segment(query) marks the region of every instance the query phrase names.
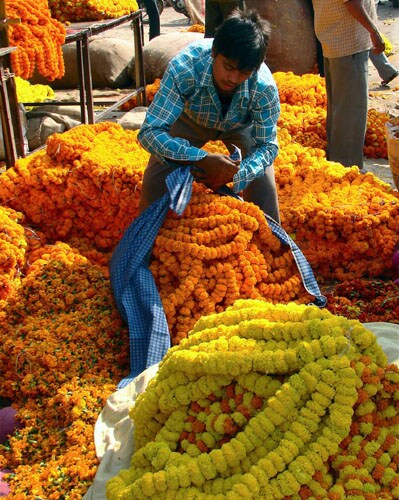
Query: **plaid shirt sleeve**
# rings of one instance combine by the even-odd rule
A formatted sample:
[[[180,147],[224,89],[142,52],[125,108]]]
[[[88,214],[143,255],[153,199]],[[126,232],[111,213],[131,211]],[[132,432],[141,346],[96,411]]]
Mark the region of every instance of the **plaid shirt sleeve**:
[[[145,120],[139,132],[138,139],[143,147],[152,154],[161,158],[165,157],[171,160],[184,161],[199,161],[208,154],[204,151],[191,145],[186,139],[172,137],[169,133],[170,128],[183,112],[185,104],[180,92],[172,67],[170,65],[165,72],[160,87],[147,111]]]
[[[251,154],[241,162],[239,171],[235,175],[233,179],[233,189],[235,193],[238,193],[246,188],[254,179],[263,175],[267,167],[271,166],[278,153],[277,130],[277,122],[280,112],[280,102],[277,87],[273,80],[263,91],[258,93],[257,97],[257,101],[252,110],[252,135],[255,142],[255,146]]]

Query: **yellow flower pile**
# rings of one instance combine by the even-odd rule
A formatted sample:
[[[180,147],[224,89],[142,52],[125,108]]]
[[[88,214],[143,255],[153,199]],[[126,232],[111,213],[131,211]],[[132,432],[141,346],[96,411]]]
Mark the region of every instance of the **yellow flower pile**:
[[[398,382],[397,372],[386,364],[386,359],[373,334],[356,321],[346,319],[311,306],[297,305],[276,305],[254,300],[239,300],[224,312],[204,317],[198,321],[188,338],[169,350],[161,363],[157,374],[131,410],[134,427],[135,450],[130,468],[122,471],[107,483],[107,496],[110,500],[135,499],[233,499],[358,498],[396,498],[399,494],[397,459],[399,450],[398,409],[394,394],[389,395],[389,380]],[[384,400],[387,425],[363,424],[362,417]],[[355,441],[363,453],[355,465],[352,455]],[[350,435],[354,423],[358,423],[356,439]],[[384,474],[380,475],[379,464],[384,464]],[[363,393],[370,395],[366,403]]]
[[[391,259],[398,240],[399,224],[399,194],[371,173],[360,174],[357,167],[346,168],[337,163],[327,161],[322,150],[304,147],[292,141],[288,134],[281,131],[279,135],[281,149],[275,164],[282,224],[286,231],[292,235],[308,259],[317,275],[327,279],[351,279],[362,276],[377,277],[391,267]]]
[[[47,0],[6,0],[5,4],[7,16],[11,18],[21,18],[21,23],[10,25],[8,32],[9,44],[18,48],[11,55],[12,70],[18,76],[25,79],[32,78],[35,68],[39,73],[50,81],[63,76],[65,71],[62,49],[66,33],[65,27],[57,20],[52,19]]]
[[[41,84],[32,84],[28,81],[21,78],[17,76],[15,79],[16,89],[18,101],[21,103],[30,102],[35,102],[40,103],[44,101],[53,99],[55,98],[55,94],[53,90],[50,86]]]
[[[326,115],[327,99],[324,78],[315,74],[295,75],[291,72],[277,72],[273,74],[277,84],[281,103],[281,114],[278,124],[281,129],[287,129],[293,140],[305,146],[326,149]],[[365,155],[372,158],[387,158],[387,152],[385,124],[390,118],[389,114],[370,109],[368,113],[367,127],[364,150]]]
[[[49,7],[52,13],[52,17],[64,23],[68,22],[89,21],[94,21],[112,18],[117,18],[138,10],[137,0],[52,0],[48,0]]]
[[[291,72],[277,72],[273,74],[277,84],[281,105],[281,113],[278,125],[280,130],[286,129],[294,141],[304,146],[326,149],[326,98],[325,79],[315,74],[295,75]],[[373,158],[387,158],[387,150],[385,124],[390,118],[389,114],[370,109],[368,113],[367,129],[365,138],[364,155]],[[146,88],[148,103],[151,103],[155,94],[159,88],[160,80],[156,80]],[[129,110],[137,106],[137,99],[134,97],[122,105],[121,109]]]

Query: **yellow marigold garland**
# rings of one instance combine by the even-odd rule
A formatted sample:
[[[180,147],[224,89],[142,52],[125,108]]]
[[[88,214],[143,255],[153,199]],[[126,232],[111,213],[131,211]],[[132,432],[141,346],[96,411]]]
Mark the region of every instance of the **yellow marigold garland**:
[[[11,55],[12,68],[14,73],[22,78],[27,79],[32,78],[35,68],[44,77],[50,81],[63,76],[65,71],[62,46],[65,41],[66,29],[60,22],[52,18],[48,5],[47,0],[6,0],[6,11],[8,18],[21,18],[21,23],[10,26],[8,32],[9,44],[18,48]]]
[[[201,318],[188,337],[169,351],[161,363],[157,374],[131,410],[131,416],[135,423],[135,451],[130,469],[122,471],[107,483],[108,499],[147,498],[268,498],[273,499],[302,498],[299,494],[307,489],[309,493],[306,497],[324,492],[323,498],[335,498],[336,492],[350,491],[360,485],[347,482],[341,486],[341,478],[335,483],[333,476],[334,464],[345,458],[343,443],[350,437],[354,408],[362,389],[389,401],[389,416],[398,418],[398,409],[386,395],[393,386],[388,383],[392,379],[386,359],[373,334],[356,321],[339,317],[313,307],[293,304],[277,305],[254,300],[240,300],[221,313]],[[381,437],[372,448],[375,452],[389,450],[383,464],[394,463],[399,433],[397,427],[391,425],[388,434],[381,429]],[[385,478],[372,477],[375,492],[385,491],[388,486],[399,492],[397,471],[390,468]],[[364,362],[371,364],[380,375],[387,374],[387,383],[384,387],[376,380],[364,377]],[[332,467],[327,460],[334,456]]]

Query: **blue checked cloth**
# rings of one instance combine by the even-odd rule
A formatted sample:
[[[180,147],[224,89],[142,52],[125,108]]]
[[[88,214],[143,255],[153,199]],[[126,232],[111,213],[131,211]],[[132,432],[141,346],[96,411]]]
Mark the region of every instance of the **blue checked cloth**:
[[[170,207],[180,216],[191,198],[193,177],[188,167],[178,167],[168,176],[166,182],[168,191],[136,218],[126,231],[115,250],[110,261],[110,276],[112,288],[117,307],[128,327],[130,350],[130,374],[119,383],[118,388],[124,387],[149,366],[160,362],[171,345],[169,331],[161,300],[149,266],[154,241]],[[299,248],[278,223],[265,214],[269,225],[273,233],[284,244],[289,245],[301,275],[305,289],[315,297],[314,305],[324,307],[327,301],[320,291],[312,270],[309,264]],[[224,195],[234,196],[241,199],[231,190],[225,186],[219,192]]]

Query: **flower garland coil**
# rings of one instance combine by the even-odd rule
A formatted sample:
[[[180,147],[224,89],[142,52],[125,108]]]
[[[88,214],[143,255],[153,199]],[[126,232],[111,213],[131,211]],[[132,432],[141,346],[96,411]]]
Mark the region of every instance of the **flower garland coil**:
[[[350,436],[365,367],[361,360],[367,360],[382,374],[387,361],[373,334],[357,322],[331,315],[328,311],[309,306],[291,304],[277,305],[255,300],[238,300],[223,313],[201,317],[188,337],[169,351],[161,363],[157,374],[131,410],[131,416],[135,424],[135,451],[130,469],[121,472],[107,483],[107,497],[111,499],[170,498],[268,498],[273,499],[294,498],[308,487],[325,492],[325,498],[341,487],[340,483],[328,485],[327,460],[333,456],[339,457],[341,443]],[[391,463],[397,439],[386,445],[390,451],[384,464]],[[397,476],[394,472],[379,484],[395,484]],[[386,431],[375,449],[379,449],[390,431]],[[347,483],[347,489],[358,485]],[[398,409],[391,414],[398,415]]]

